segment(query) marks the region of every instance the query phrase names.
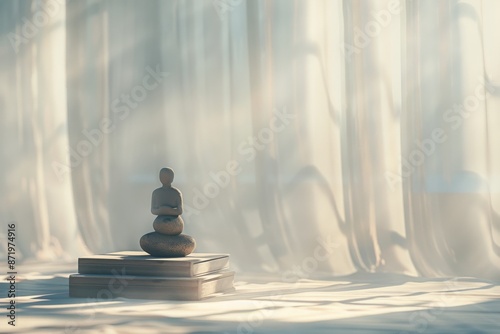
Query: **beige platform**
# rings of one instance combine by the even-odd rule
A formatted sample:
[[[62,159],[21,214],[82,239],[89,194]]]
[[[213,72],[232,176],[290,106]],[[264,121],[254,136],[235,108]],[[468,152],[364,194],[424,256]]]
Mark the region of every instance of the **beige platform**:
[[[229,254],[193,253],[185,257],[173,258],[161,258],[153,257],[142,251],[123,251],[111,253],[78,258],[78,272],[81,274],[97,274],[112,275],[114,271],[125,271],[127,275],[132,275],[139,276],[143,275],[148,276],[191,277],[219,271],[227,268],[229,263]]]
[[[82,274],[74,274],[69,277],[69,297],[93,298],[99,300],[121,297],[137,299],[180,300],[200,300],[212,296],[217,293],[229,291],[233,290],[234,272],[230,271],[225,271],[214,274],[210,274],[196,277],[165,277],[143,276],[125,276]]]
[[[219,293],[233,290],[234,272],[228,270],[229,260],[229,254],[194,253],[185,257],[171,258],[163,258],[153,257],[143,251],[122,251],[111,253],[83,257],[78,260],[78,274],[69,275],[69,296],[102,300],[120,297],[139,299],[192,300],[201,300]]]

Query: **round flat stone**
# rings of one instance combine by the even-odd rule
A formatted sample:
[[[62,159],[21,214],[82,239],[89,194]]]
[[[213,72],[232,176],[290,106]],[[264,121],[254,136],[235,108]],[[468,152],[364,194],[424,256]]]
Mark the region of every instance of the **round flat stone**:
[[[173,236],[157,233],[159,232],[151,232],[142,236],[140,240],[140,245],[143,250],[149,254],[156,257],[182,257],[192,253],[195,248],[196,244],[195,240],[191,236],[184,234]]]
[[[174,236],[182,233],[184,225],[183,219],[179,216],[175,217],[176,216],[165,216],[159,215],[153,223],[153,227],[155,231],[161,234]]]

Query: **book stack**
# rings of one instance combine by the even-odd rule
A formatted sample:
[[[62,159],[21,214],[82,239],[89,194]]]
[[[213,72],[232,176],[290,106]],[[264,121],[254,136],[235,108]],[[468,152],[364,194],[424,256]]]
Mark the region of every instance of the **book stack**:
[[[69,275],[69,296],[102,299],[107,299],[120,297],[142,299],[195,300],[200,300],[224,292],[233,290],[234,272],[228,270],[229,260],[229,255],[225,254],[193,253],[185,257],[171,258],[163,258],[153,257],[143,251],[124,251],[79,258],[78,263],[78,274]]]

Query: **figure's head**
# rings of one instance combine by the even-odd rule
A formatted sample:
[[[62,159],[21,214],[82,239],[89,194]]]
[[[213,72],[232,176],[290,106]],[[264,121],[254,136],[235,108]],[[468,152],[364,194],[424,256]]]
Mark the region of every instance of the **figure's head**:
[[[168,186],[173,182],[174,176],[174,171],[170,168],[162,168],[160,171],[159,176],[161,183]]]

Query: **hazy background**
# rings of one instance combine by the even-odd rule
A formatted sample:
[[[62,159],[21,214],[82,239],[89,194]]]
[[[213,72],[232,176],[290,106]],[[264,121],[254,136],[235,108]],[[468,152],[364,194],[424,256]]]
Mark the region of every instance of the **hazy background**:
[[[184,193],[186,232],[196,238],[199,252],[228,252],[237,270],[280,272],[300,267],[305,276],[320,272],[342,276],[357,271],[382,271],[433,276],[463,275],[499,279],[500,275],[500,54],[500,2],[494,0],[404,1],[368,0],[272,0],[194,0],[0,1],[0,135],[1,253],[7,250],[7,223],[16,222],[17,260],[34,258],[46,261],[72,261],[84,254],[139,249],[139,237],[152,230],[151,193],[159,185],[158,170],[167,165],[176,171],[174,185]]]

